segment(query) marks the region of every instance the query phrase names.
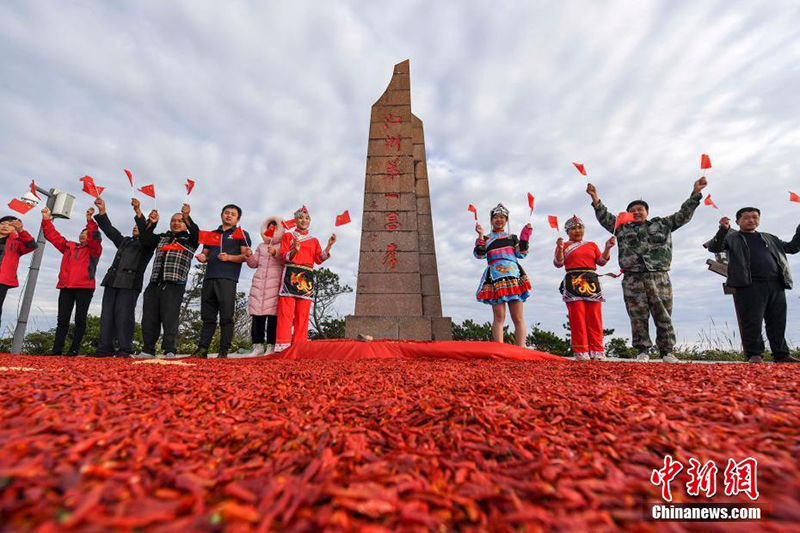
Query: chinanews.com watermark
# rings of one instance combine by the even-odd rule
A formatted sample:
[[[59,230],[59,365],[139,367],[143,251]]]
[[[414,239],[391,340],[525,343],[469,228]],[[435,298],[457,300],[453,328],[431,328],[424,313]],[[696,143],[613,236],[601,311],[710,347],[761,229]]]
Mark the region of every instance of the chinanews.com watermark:
[[[645,510],[646,519],[650,521],[758,521],[766,518],[765,508],[756,502],[759,497],[757,481],[758,473],[758,464],[756,458],[748,457],[738,462],[730,457],[722,475],[724,495],[730,497],[745,495],[752,502],[734,503],[701,502],[683,503],[673,503],[671,484],[684,469],[684,465],[669,455],[665,455],[662,469],[652,470],[650,481],[653,485],[661,488],[662,502],[649,504]],[[691,457],[685,473],[690,478],[685,484],[687,496],[701,498],[711,498],[717,494],[717,486],[719,467],[712,461],[703,463]]]

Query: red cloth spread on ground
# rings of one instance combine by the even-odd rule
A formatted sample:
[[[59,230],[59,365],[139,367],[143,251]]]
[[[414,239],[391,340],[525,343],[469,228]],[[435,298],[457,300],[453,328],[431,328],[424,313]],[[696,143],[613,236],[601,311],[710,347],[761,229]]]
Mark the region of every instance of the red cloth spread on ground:
[[[363,342],[354,340],[319,340],[293,344],[289,349],[271,356],[271,358],[295,360],[304,359],[337,359],[341,360],[402,358],[406,359],[433,358],[466,360],[475,359],[496,359],[534,361],[566,361],[562,357],[555,355],[513,345],[490,342],[444,341],[392,341],[388,340]]]

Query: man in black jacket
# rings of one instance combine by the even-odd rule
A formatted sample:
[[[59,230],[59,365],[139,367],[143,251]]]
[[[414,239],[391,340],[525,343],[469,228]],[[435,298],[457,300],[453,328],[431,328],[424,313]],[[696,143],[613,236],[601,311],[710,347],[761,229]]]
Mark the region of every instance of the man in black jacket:
[[[740,331],[746,359],[751,362],[762,362],[764,347],[761,324],[766,323],[766,332],[775,362],[800,362],[791,356],[785,338],[787,308],[785,290],[792,288],[792,280],[786,255],[800,252],[800,225],[790,242],[784,242],[774,235],[755,231],[760,222],[760,210],[753,207],[743,207],[736,212],[736,221],[740,231],[731,230],[729,219],[724,216],[720,221],[720,228],[708,246],[709,251],[715,253],[727,252],[728,258],[727,287],[735,289],[734,301],[740,324]]]
[[[152,211],[146,222],[140,208],[139,200],[134,198],[131,202],[135,213],[135,224],[131,237],[125,237],[113,226],[106,213],[105,201],[98,197],[95,202],[99,213],[94,217],[100,229],[116,246],[117,252],[109,269],[101,284],[104,288],[101,316],[100,339],[96,354],[101,357],[118,355],[126,358],[133,353],[132,345],[135,326],[135,309],[138,298],[143,286],[143,276],[149,262],[153,255],[158,241],[153,234],[158,218],[157,211]],[[118,343],[119,349],[115,351],[114,344],[115,338]]]

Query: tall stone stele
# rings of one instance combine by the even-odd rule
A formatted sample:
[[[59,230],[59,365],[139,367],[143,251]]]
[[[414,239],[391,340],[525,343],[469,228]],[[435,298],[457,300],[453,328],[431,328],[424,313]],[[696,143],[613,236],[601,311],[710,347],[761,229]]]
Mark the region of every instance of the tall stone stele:
[[[384,93],[372,107],[367,156],[362,233],[354,315],[346,316],[346,338],[356,338],[360,333],[379,339],[452,340],[451,318],[443,317],[437,268],[422,121],[411,113],[409,64],[407,60],[395,66],[391,82]]]

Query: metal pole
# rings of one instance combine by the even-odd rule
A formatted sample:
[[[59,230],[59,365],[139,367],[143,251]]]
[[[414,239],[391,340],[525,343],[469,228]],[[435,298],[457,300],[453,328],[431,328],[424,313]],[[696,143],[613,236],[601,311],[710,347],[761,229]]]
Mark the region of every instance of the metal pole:
[[[21,353],[31,306],[46,242],[43,229],[40,227],[37,242],[38,246],[34,253],[31,261],[21,308],[14,334],[11,353],[17,354]],[[38,192],[47,196],[47,207],[52,210],[54,206],[56,198],[56,189],[52,189],[47,191],[37,186],[36,188]]]

